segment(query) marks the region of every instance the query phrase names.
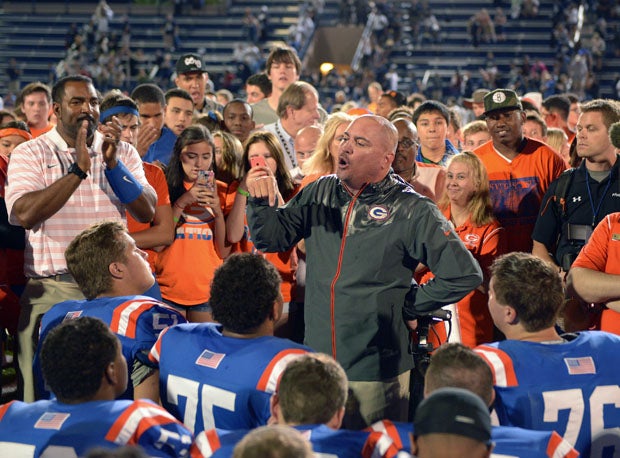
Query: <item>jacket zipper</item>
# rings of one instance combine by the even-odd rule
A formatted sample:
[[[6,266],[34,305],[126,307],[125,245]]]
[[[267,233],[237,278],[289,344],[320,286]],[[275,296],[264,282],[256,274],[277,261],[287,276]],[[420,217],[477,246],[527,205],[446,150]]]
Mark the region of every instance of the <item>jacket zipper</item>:
[[[330,286],[330,308],[332,352],[332,357],[337,360],[336,339],[335,312],[335,286],[340,276],[344,251],[346,243],[346,238],[348,230],[349,221],[352,210],[360,194],[362,193],[366,186],[366,183],[353,197],[348,207],[345,217],[343,232],[336,272]]]

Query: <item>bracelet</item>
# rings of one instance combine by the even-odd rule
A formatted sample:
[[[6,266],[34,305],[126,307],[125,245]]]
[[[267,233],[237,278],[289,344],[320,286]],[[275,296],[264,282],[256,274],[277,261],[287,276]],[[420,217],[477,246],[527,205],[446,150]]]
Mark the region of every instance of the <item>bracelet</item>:
[[[251,197],[251,194],[247,191],[239,187],[237,190],[237,193],[242,195],[246,197],[247,198]]]
[[[175,207],[183,211],[184,211],[185,208],[179,205],[178,206],[178,201],[175,201],[173,205]]]
[[[105,170],[105,175],[112,189],[122,203],[127,204],[132,202],[138,198],[142,193],[143,187],[119,159],[115,168]]]

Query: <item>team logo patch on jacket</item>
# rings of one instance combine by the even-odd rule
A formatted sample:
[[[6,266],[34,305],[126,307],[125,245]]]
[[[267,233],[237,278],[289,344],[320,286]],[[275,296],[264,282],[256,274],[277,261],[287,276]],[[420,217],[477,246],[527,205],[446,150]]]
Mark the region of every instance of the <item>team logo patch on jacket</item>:
[[[384,221],[390,216],[390,212],[389,211],[386,207],[378,205],[379,206],[374,206],[372,207],[368,210],[368,214],[369,218],[378,221]]]

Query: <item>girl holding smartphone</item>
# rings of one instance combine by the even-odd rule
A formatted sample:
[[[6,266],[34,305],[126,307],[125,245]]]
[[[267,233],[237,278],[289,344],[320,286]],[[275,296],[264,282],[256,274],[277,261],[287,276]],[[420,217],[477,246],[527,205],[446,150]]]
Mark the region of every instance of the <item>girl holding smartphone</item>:
[[[211,134],[203,125],[193,125],[186,128],[177,139],[166,174],[176,227],[174,242],[159,254],[156,269],[156,273],[164,301],[185,313],[188,320],[196,322],[212,321],[208,300],[210,293],[210,284],[215,270],[230,251],[230,246],[226,242],[226,225],[217,190],[214,174],[215,163],[214,158],[215,147]]]

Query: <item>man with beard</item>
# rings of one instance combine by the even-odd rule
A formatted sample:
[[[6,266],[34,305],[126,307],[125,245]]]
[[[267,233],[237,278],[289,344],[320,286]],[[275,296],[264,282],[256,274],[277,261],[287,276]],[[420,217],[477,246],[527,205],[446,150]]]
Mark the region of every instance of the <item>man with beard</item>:
[[[156,198],[153,189],[146,180],[139,155],[133,146],[120,141],[121,125],[117,117],[99,127],[99,99],[91,79],[75,74],[59,80],[52,90],[53,110],[57,118],[56,128],[32,141],[25,143],[13,151],[8,171],[6,199],[10,222],[26,229],[26,252],[24,267],[28,282],[21,298],[21,310],[19,322],[19,364],[23,379],[24,401],[33,401],[32,360],[40,317],[55,304],[65,300],[84,298],[68,271],[64,255],[65,249],[77,234],[98,220],[115,220],[125,222],[125,209],[139,222],[148,222],[153,218]]]

